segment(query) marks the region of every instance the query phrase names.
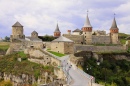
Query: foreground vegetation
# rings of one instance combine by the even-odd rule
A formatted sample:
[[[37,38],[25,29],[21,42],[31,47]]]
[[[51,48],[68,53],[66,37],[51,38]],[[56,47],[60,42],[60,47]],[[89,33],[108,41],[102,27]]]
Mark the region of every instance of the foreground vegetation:
[[[15,75],[19,75],[24,74],[32,75],[36,78],[34,79],[38,79],[38,78],[41,74],[43,72],[47,72],[52,74],[53,72],[53,66],[44,66],[40,64],[37,64],[33,62],[28,61],[27,59],[29,56],[30,55],[26,55],[22,52],[17,52],[19,53],[16,53],[9,55],[1,57],[0,58],[0,72],[4,72],[8,74],[10,74],[10,73]],[[16,59],[20,58],[23,60],[20,62]]]
[[[96,82],[101,84],[105,84],[106,81],[106,86],[130,86],[130,62],[125,60],[117,60],[113,58],[107,57],[103,57],[104,60],[103,61],[100,65],[97,65],[96,61],[97,62],[94,58],[91,58],[87,59],[87,60],[84,65],[83,68],[83,70],[89,74],[94,76],[96,80]]]
[[[13,86],[13,84],[9,81],[1,81],[0,84],[0,86]]]

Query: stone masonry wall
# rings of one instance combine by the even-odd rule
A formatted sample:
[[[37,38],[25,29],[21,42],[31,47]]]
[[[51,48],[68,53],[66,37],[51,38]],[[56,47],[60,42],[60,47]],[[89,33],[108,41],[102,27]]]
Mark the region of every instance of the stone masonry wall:
[[[64,45],[64,52],[67,54],[71,54],[75,51],[72,50],[74,50],[73,45],[74,47],[74,43],[73,42],[67,43],[69,42],[65,42]]]
[[[63,36],[73,41],[74,41],[74,43],[78,44],[82,44],[80,43],[83,42],[83,35],[75,35],[63,34]]]
[[[43,42],[43,43],[47,49],[51,49],[51,42]]]
[[[100,52],[105,52],[108,51],[106,52],[111,51],[121,51],[119,50],[125,51],[127,49],[126,46],[93,46],[81,45],[77,45],[74,47],[75,51],[75,52],[80,51],[87,51]]]
[[[93,34],[92,39],[92,43],[95,44],[105,44],[103,43],[107,44],[111,43],[111,41],[110,36],[94,36]]]
[[[51,45],[51,50],[57,52],[65,54],[64,53],[64,42],[52,42]]]

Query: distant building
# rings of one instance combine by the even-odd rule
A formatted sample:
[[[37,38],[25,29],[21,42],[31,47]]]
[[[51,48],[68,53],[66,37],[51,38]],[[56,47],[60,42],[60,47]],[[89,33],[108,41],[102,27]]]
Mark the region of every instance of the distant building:
[[[0,42],[4,41],[3,40],[0,36]]]
[[[49,43],[44,45],[49,45],[51,45],[47,47],[50,47],[53,51],[57,52],[67,54],[75,52],[72,50],[74,50],[73,48],[74,44],[84,44],[88,45],[97,44],[119,44],[118,35],[119,30],[116,23],[115,17],[114,17],[111,28],[110,27],[110,32],[108,36],[105,31],[99,31],[101,30],[94,31],[89,19],[88,14],[87,14],[85,22],[82,28],[80,29],[78,29],[78,28],[71,32],[71,30],[67,30],[68,34],[63,34],[61,37],[61,33],[57,22],[56,28],[54,32],[54,37],[58,39],[53,40],[51,43],[51,44]],[[31,34],[31,36],[25,36],[24,34],[24,30],[22,25],[18,22],[16,22],[12,27],[12,34],[10,36],[10,41],[13,43],[11,44],[16,43],[20,43],[13,46],[19,45],[16,47],[19,48],[17,47],[21,48],[32,47],[39,48],[43,48],[43,42],[38,36],[38,32],[34,31]]]

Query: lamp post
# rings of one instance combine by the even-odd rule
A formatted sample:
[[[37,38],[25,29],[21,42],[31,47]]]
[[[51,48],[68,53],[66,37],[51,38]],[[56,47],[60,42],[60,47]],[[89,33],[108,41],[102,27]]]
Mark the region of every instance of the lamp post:
[[[87,65],[86,69],[87,71],[91,70],[91,65],[89,68]],[[92,81],[93,77],[89,78],[91,79],[91,86],[92,86]],[[92,75],[92,74],[91,73],[91,75]]]
[[[99,66],[100,65],[100,61],[98,59],[97,61],[97,65]]]
[[[106,67],[105,70],[105,85],[103,86],[106,86]],[[97,60],[97,64],[99,67],[100,64],[100,60]]]

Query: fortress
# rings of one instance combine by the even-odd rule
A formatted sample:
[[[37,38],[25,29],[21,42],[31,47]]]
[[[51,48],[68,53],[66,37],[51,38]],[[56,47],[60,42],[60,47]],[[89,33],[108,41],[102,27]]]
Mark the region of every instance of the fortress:
[[[118,39],[118,32],[119,30],[116,23],[115,17],[114,17],[112,25],[110,29],[110,33],[108,34],[107,35],[105,31],[98,31],[100,30],[96,31],[93,31],[93,28],[90,22],[88,15],[87,15],[84,25],[81,30],[79,29],[75,29],[71,34],[71,30],[68,30],[68,34],[63,34],[63,36],[70,39],[74,41],[74,43],[78,44],[82,44],[80,43],[89,45],[94,44],[118,44],[120,43]],[[55,37],[59,37],[61,33],[59,29],[58,25],[58,23],[55,31],[54,34]]]
[[[94,44],[119,44],[118,36],[118,32],[119,30],[116,23],[115,17],[114,17],[112,25],[110,29],[110,33],[108,34],[107,35],[105,31],[95,31],[94,33],[93,28],[90,22],[88,15],[87,15],[84,25],[81,30],[79,29],[74,30],[72,34],[70,29],[69,31],[68,29],[68,34],[63,34],[63,36],[73,41],[75,42],[73,43],[80,44],[85,44],[89,45]],[[21,40],[24,39],[28,39],[34,41],[41,41],[38,37],[38,33],[35,31],[34,30],[31,34],[31,37],[25,37],[24,33],[23,32],[23,26],[18,22],[16,22],[12,27],[12,35],[10,36],[11,40],[11,42],[15,41],[17,39]],[[54,32],[54,37],[60,37],[61,35],[61,33],[58,25],[58,23]]]
[[[47,42],[43,42],[38,36],[38,33],[35,31],[32,32],[30,37],[29,35],[28,37],[24,35],[24,30],[22,25],[18,22],[15,23],[12,27],[12,33],[10,37],[11,45],[11,46],[16,49],[13,50],[20,49],[26,49],[28,47],[43,48],[43,46],[45,46],[53,51],[61,53],[68,54],[74,53],[78,51],[97,51],[95,52],[102,51],[111,51],[126,50],[127,48],[126,46],[120,45],[120,42],[118,38],[118,34],[119,30],[117,26],[115,16],[112,23],[112,24],[110,28],[110,33],[108,34],[107,35],[105,31],[96,30],[98,31],[93,31],[93,28],[91,24],[89,18],[87,13],[86,19],[84,25],[81,30],[79,29],[75,29],[71,34],[71,30],[68,30],[68,34],[63,34],[61,37],[61,33],[58,25],[57,23],[56,28],[54,32],[54,36],[56,39],[48,43]],[[113,44],[117,46],[107,46],[107,50],[105,46],[93,46],[96,44]],[[78,43],[78,47],[77,45]]]

